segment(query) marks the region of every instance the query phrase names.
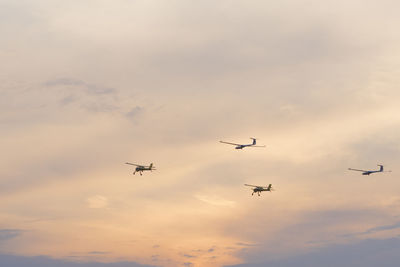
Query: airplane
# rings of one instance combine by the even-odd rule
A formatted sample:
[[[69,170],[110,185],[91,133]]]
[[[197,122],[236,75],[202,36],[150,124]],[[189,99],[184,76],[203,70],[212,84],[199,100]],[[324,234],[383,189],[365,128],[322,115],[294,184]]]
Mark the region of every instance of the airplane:
[[[374,171],[364,170],[356,169],[348,168],[348,170],[357,171],[363,172],[362,173],[362,175],[369,175],[374,173],[385,172],[392,172],[390,171],[384,171],[384,169],[383,165],[378,165],[380,164],[376,165],[380,167],[379,170]]]
[[[236,149],[242,149],[246,147],[265,147],[265,145],[263,146],[256,146],[256,138],[249,138],[253,140],[252,144],[239,144],[222,141],[218,141],[221,143],[233,145],[237,146],[234,148]]]
[[[127,162],[125,164],[136,166],[135,171],[133,173],[134,176],[136,172],[139,172],[141,176],[142,174],[143,171],[148,171],[157,170],[153,167],[153,163],[152,162],[149,166],[145,166],[131,163]]]
[[[252,188],[253,192],[252,195],[254,195],[254,193],[257,193],[259,197],[260,196],[260,192],[264,191],[268,191],[270,192],[275,190],[272,188],[272,184],[269,184],[268,187],[258,186],[254,185],[244,184],[246,186],[254,187]]]

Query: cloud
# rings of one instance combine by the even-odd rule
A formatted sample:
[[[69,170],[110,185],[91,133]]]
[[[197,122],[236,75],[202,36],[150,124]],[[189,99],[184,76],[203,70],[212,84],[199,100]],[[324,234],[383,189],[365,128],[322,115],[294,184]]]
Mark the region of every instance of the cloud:
[[[239,246],[249,247],[260,246],[257,244],[252,244],[240,242],[238,242],[235,244]]]
[[[11,239],[16,237],[20,235],[23,231],[24,230],[16,229],[0,229],[0,241],[3,241]]]
[[[76,101],[77,101],[77,98],[74,96],[70,95],[70,96],[65,97],[60,100],[60,103],[63,105],[67,105]]]
[[[0,254],[0,263],[2,266],[25,267],[153,267],[150,265],[144,265],[133,262],[115,262],[111,263],[91,262],[73,262],[60,259],[53,259],[45,256],[33,257],[29,257],[10,255],[5,255]]]
[[[84,81],[76,79],[68,78],[57,78],[59,79],[50,80],[45,82],[44,85],[48,87],[52,87],[65,86],[69,87],[72,89],[76,88],[77,89],[84,89],[87,93],[92,94],[98,95],[111,94],[116,93],[116,90],[113,88],[106,87],[93,84],[87,83]]]
[[[109,201],[107,197],[100,195],[94,195],[96,196],[89,197],[86,201],[89,208],[94,209],[101,209],[108,208],[109,204]]]
[[[89,83],[78,79],[68,78],[57,78],[59,79],[50,80],[43,83],[43,87],[48,87],[53,89],[53,91],[56,90],[53,94],[55,93],[60,96],[66,95],[59,100],[60,104],[64,105],[68,105],[75,104],[84,109],[91,112],[109,112],[116,111],[119,109],[118,105],[115,100],[115,98],[118,94],[117,90],[113,88],[98,85]]]
[[[133,107],[130,111],[126,113],[126,117],[131,118],[129,119],[135,118],[135,117],[143,112],[143,108],[139,106],[135,106],[137,107]]]
[[[362,232],[346,234],[347,235],[342,235],[345,237],[356,237],[356,236],[372,234],[390,230],[400,229],[400,222],[396,222],[398,223],[387,225],[383,225],[370,228]]]
[[[369,229],[364,232],[365,234],[374,233],[382,231],[391,230],[400,228],[400,222],[397,223],[389,225],[386,225],[374,227]]]
[[[197,256],[187,254],[183,254],[184,257],[189,258],[196,258]]]
[[[1,220],[11,231],[14,224],[22,228],[33,227],[37,232],[17,238],[19,243],[8,250],[17,253],[61,255],[73,249],[80,255],[107,258],[142,257],[176,267],[189,260],[197,267],[208,256],[217,255],[214,265],[242,260],[269,260],[276,255],[286,256],[342,241],[351,242],[367,235],[343,237],[343,233],[392,234],[398,226],[388,214],[395,214],[399,207],[378,204],[398,194],[399,182],[395,175],[361,177],[345,173],[347,167],[375,166],[378,160],[394,170],[399,157],[398,60],[398,17],[393,1],[299,1],[199,1],[98,1],[97,6],[88,1],[23,1],[3,0],[0,7],[2,45],[0,51],[4,75],[0,76],[0,125],[0,146],[4,152],[0,158]],[[268,147],[263,150],[235,151],[216,143],[221,139],[241,142],[254,134]],[[132,177],[129,170],[120,164],[128,160],[154,162],[159,170],[143,177]],[[256,199],[242,185],[249,183],[275,184],[278,191]],[[6,240],[17,233],[3,232]],[[51,221],[44,221],[39,218],[57,218]],[[219,249],[206,252],[213,245]],[[198,256],[189,259],[184,254]],[[174,252],[180,246],[184,251]]]
[[[276,217],[274,209],[269,211],[269,216],[260,216],[252,222],[242,219],[234,223],[232,227],[241,227],[242,230],[240,236],[242,240],[250,240],[255,243],[237,242],[238,250],[234,253],[245,260],[245,262],[263,262],[269,260],[273,260],[290,257],[302,253],[306,253],[333,244],[350,243],[358,241],[360,238],[353,235],[348,235],[344,236],[344,233],[356,233],[364,226],[391,219],[391,216],[377,208],[353,209],[326,209],[326,207],[320,210],[312,211],[303,210],[298,214],[288,211],[282,211],[278,214],[285,214],[288,220],[282,220],[275,222]],[[249,210],[249,214],[256,212],[259,208],[253,210]]]
[[[206,203],[217,206],[221,206],[234,207],[235,205],[235,201],[227,200],[217,196],[200,195],[196,195],[195,198]]]
[[[236,265],[232,265],[229,267],[256,267],[269,266],[292,267],[314,267],[327,266],[332,267],[336,266],[351,267],[357,267],[361,266],[366,267],[374,267],[378,266],[393,267],[397,266],[400,261],[400,256],[398,252],[400,248],[400,238],[391,238],[389,239],[370,239],[352,244],[339,245],[331,245],[327,247],[318,249],[313,252],[291,257],[284,258],[277,260],[268,260],[257,263],[247,263]]]
[[[156,254],[157,255],[151,255],[151,260],[154,261],[159,261],[159,259],[160,255]]]
[[[50,87],[61,85],[72,86],[77,86],[86,85],[86,83],[80,80],[73,79],[69,78],[57,78],[59,79],[50,80],[45,82],[44,85]]]
[[[102,255],[110,253],[106,251],[91,251],[89,252],[88,253],[88,254],[95,255]]]

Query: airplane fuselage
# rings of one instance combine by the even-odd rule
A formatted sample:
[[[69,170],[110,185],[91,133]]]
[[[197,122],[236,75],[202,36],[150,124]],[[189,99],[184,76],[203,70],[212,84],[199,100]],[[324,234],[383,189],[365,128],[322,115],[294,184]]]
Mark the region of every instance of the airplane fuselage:
[[[255,192],[255,193],[265,191],[271,191],[271,190],[267,188],[268,189],[262,188],[256,188],[252,190]]]
[[[270,193],[273,189],[272,188],[272,184],[270,184],[266,187],[261,186],[257,186],[246,184],[245,185],[245,186],[249,186],[253,187],[252,190],[252,195],[256,194],[254,193],[258,194],[259,197],[260,195],[260,193],[264,191],[269,191]]]
[[[362,175],[368,175],[376,173],[384,172],[384,166],[382,165],[377,165],[380,167],[379,170],[364,170],[349,168],[349,170],[356,171],[360,171]],[[386,172],[391,172],[389,171],[388,171]]]
[[[137,166],[135,167],[135,171],[133,173],[134,176],[136,172],[139,172],[141,176],[142,174],[142,172],[145,171],[151,171],[156,169],[154,167],[152,162],[149,166],[145,166],[132,163],[126,162],[125,164]]]
[[[242,149],[246,147],[250,147],[255,145],[253,144],[245,144],[243,145],[239,145],[234,148],[237,149]]]
[[[135,172],[132,174],[136,174],[134,173],[139,172],[141,176],[142,174],[142,172],[145,171],[152,171],[153,169],[149,167],[139,167],[141,166],[135,168]]]
[[[368,172],[363,172],[362,175],[369,175],[375,173],[382,172],[380,171],[366,171]]]
[[[254,138],[250,138],[254,141],[250,144],[240,144],[227,142],[223,141],[218,141],[225,144],[234,145],[236,150],[237,149],[240,150],[246,147],[266,147],[264,146],[256,146],[256,139]]]
[[[268,191],[271,192],[271,187],[265,188],[259,187],[257,187],[253,189],[253,191],[252,195],[254,195],[254,193],[258,194],[259,197],[260,195],[260,193],[264,191]]]

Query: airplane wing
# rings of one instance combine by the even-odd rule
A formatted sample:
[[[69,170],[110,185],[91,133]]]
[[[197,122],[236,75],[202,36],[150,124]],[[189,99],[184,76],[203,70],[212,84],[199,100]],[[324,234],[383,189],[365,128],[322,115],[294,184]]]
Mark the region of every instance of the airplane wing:
[[[139,167],[145,167],[142,165],[135,164],[127,162],[126,162],[125,164],[131,165]]]
[[[356,171],[365,172],[369,172],[367,170],[363,170],[357,169],[348,168],[348,170]]]
[[[233,145],[240,146],[241,144],[232,143],[223,141],[218,141],[221,143]]]
[[[243,184],[246,186],[255,187],[259,187],[261,186],[252,185],[248,184]]]
[[[248,146],[251,147],[267,147],[265,145],[261,146],[253,145]]]

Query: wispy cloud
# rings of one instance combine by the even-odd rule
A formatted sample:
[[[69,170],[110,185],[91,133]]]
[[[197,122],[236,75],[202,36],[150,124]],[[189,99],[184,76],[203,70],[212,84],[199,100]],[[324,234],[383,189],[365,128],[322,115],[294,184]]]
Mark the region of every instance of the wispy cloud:
[[[0,229],[0,241],[3,241],[15,238],[22,234],[25,231],[18,229]]]
[[[79,89],[84,89],[84,91],[90,94],[104,95],[105,94],[111,94],[116,92],[116,89],[108,87],[101,86],[94,84],[87,83],[84,81],[76,79],[70,78],[57,78],[59,79],[50,80],[45,82],[44,85],[50,87],[64,86],[68,86],[72,89],[76,88]]]
[[[345,237],[353,237],[365,235],[377,233],[385,231],[393,230],[398,229],[400,228],[400,222],[396,222],[398,223],[388,225],[384,225],[373,227],[361,232],[351,233],[343,235]]]
[[[218,196],[200,195],[196,195],[195,198],[206,203],[217,206],[223,206],[234,207],[235,205],[235,201],[228,200],[220,197]]]
[[[143,112],[143,107],[137,106],[135,107],[133,107],[130,111],[126,113],[126,116],[131,119],[136,117],[138,115]]]
[[[237,246],[252,247],[259,246],[259,244],[247,243],[241,242],[237,242],[236,244]]]
[[[184,257],[189,258],[196,258],[196,256],[194,255],[187,254],[183,254]]]
[[[104,255],[110,253],[106,251],[91,251],[89,252],[88,253],[88,254],[95,255]]]
[[[95,196],[88,197],[86,201],[89,208],[96,209],[101,209],[108,208],[109,204],[109,201],[107,197],[100,195],[95,195]]]
[[[0,263],[5,266],[26,267],[41,267],[45,266],[58,267],[152,267],[152,265],[144,265],[134,262],[113,262],[109,263],[95,262],[76,262],[68,261],[60,259],[55,259],[48,257],[44,256],[36,257],[28,257],[12,255],[6,255],[2,254],[4,255],[0,255]]]
[[[254,261],[249,261],[249,263],[229,266],[232,267],[257,267],[268,266],[297,267],[308,267],[331,266],[342,266],[346,267],[361,266],[371,267],[380,266],[386,266],[395,267],[400,260],[400,256],[397,252],[400,247],[400,239],[395,238],[394,238],[380,240],[376,239],[370,239],[350,244],[337,244],[317,249],[312,252],[274,260]]]

